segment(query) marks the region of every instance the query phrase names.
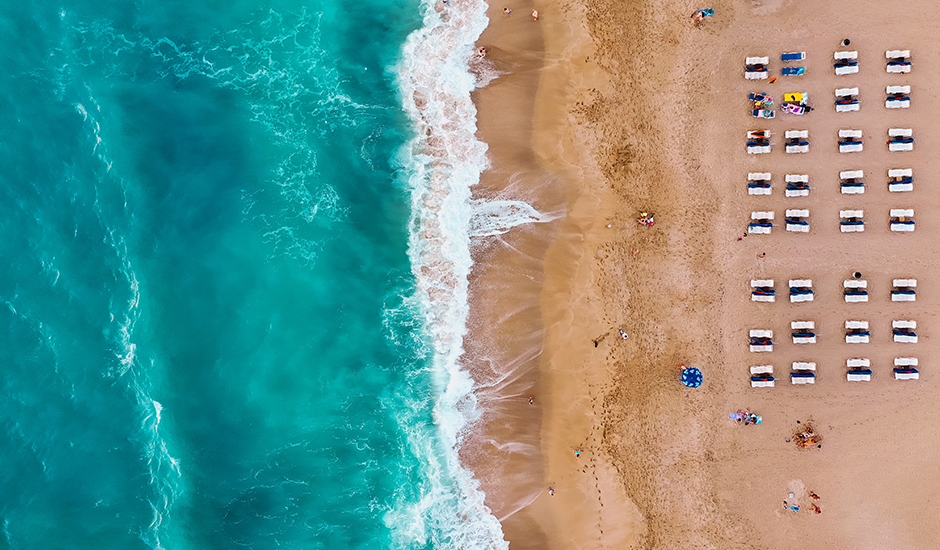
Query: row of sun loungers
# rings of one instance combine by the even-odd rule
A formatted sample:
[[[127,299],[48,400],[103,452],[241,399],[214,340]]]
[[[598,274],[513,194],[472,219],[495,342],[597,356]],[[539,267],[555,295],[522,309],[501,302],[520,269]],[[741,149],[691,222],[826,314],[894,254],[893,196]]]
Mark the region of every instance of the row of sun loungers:
[[[889,227],[892,232],[913,232],[915,228],[914,213],[913,209],[889,209]],[[808,218],[810,214],[808,209],[786,209],[784,219],[787,232],[795,232],[808,233],[810,228]],[[859,232],[865,232],[864,210],[841,210],[839,214],[840,218],[840,231],[844,233]],[[770,234],[774,225],[775,213],[771,211],[756,211],[751,213],[751,220],[748,225],[748,234]]]
[[[791,384],[815,384],[817,366],[815,362],[796,361],[791,363]],[[872,374],[870,360],[863,358],[846,360],[846,381],[870,381]],[[919,380],[918,359],[910,357],[899,357],[894,359],[894,374],[896,380]],[[773,365],[758,365],[750,367],[751,381],[751,387],[774,387]]]
[[[912,151],[914,141],[912,129],[893,128],[888,130],[888,151]],[[863,152],[862,130],[843,129],[838,131],[838,139],[839,151],[843,153]],[[754,130],[747,133],[746,147],[749,154],[765,154],[771,152],[770,132],[766,130]],[[787,130],[785,134],[785,153],[805,153],[809,152],[808,130]]]
[[[859,70],[857,51],[841,51],[833,53],[835,75],[844,75],[857,74]],[[911,69],[910,50],[887,50],[886,55],[886,72],[895,74],[900,73],[909,73]],[[745,78],[749,80],[762,80],[768,78],[769,57],[758,57],[745,57]],[[788,63],[794,61],[801,61],[805,59],[805,52],[792,52],[781,54],[781,62]],[[796,76],[805,74],[805,67],[785,67],[781,69],[781,74],[787,76]]]
[[[910,320],[893,320],[892,325],[892,333],[893,341],[897,343],[918,343],[918,338],[915,330],[917,325],[916,321]],[[870,343],[870,336],[869,323],[865,321],[845,321],[845,342],[849,344]],[[811,321],[793,321],[791,325],[791,337],[794,344],[809,344],[816,343],[815,324]],[[773,331],[757,329],[749,331],[749,351],[756,353],[773,351]]]
[[[843,282],[843,295],[846,303],[861,303],[868,302],[869,294],[867,280],[850,279]],[[890,293],[892,301],[899,302],[916,301],[916,291],[917,283],[916,279],[893,279]],[[775,302],[776,292],[774,286],[774,280],[762,279],[750,280],[752,301],[761,302]],[[790,302],[813,301],[812,280],[788,280]]]

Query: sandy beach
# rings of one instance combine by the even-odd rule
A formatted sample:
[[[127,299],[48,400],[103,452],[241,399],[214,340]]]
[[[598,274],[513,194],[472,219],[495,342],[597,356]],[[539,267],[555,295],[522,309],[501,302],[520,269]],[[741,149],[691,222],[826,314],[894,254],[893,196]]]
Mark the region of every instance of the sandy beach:
[[[937,133],[932,115],[939,47],[927,37],[933,4],[920,0],[890,10],[878,2],[719,1],[707,6],[682,1],[650,2],[563,1],[514,4],[512,17],[491,5],[492,24],[481,39],[501,77],[477,93],[481,137],[490,145],[492,168],[485,174],[477,196],[525,198],[543,212],[564,212],[558,220],[511,232],[476,249],[468,355],[477,381],[486,380],[478,399],[492,412],[464,457],[474,469],[512,548],[776,549],[849,548],[935,549],[940,470],[932,459],[940,449],[930,415],[940,404],[932,363],[939,297],[930,278],[940,265],[938,232]],[[779,102],[785,92],[806,92],[815,110],[803,116],[779,113],[770,121],[750,117],[749,92],[768,92]],[[744,80],[744,56],[768,56],[774,83]],[[910,74],[886,74],[884,51],[910,48],[914,65]],[[868,303],[845,303],[841,286],[858,271],[870,287]],[[743,235],[752,211],[775,211],[777,222],[770,235]],[[916,146],[909,152],[888,152],[887,128],[913,128]],[[773,133],[771,154],[747,155],[744,135],[760,128]],[[890,232],[887,211],[892,208],[914,208],[915,232]],[[858,51],[859,73],[836,77],[831,60],[836,50]],[[788,302],[787,279],[812,279],[816,298],[810,303]],[[914,191],[889,193],[886,172],[897,167],[914,170]],[[894,278],[918,279],[916,302],[891,302],[889,291]],[[865,210],[866,232],[846,235],[839,230],[839,210]],[[860,111],[835,113],[833,89],[859,87]],[[919,357],[920,380],[897,381],[891,371],[895,357]],[[817,362],[815,385],[791,385],[788,372],[793,361]],[[839,153],[836,136],[839,129],[863,130],[864,152]],[[774,330],[774,352],[758,354],[748,351],[749,329]],[[807,174],[812,189],[808,197],[784,197],[784,174]],[[847,382],[846,359],[870,358],[873,374],[870,382]],[[887,85],[911,85],[910,109],[885,109]],[[845,344],[844,321],[869,320],[871,343]],[[750,279],[775,279],[776,303],[751,302]],[[780,76],[780,53],[806,51],[803,76]],[[815,321],[817,344],[791,344],[790,321]],[[809,209],[809,233],[786,232],[782,217],[790,208]],[[839,171],[864,170],[865,194],[841,194]],[[784,154],[785,130],[809,130],[809,153]],[[892,320],[917,320],[917,344],[892,342]],[[748,367],[772,363],[776,387],[750,388]],[[748,172],[772,172],[770,196],[747,195]],[[706,377],[701,389],[687,389],[679,383],[679,364],[698,366]],[[791,438],[811,422],[822,446],[799,450]],[[758,426],[739,426],[728,414],[746,407],[764,419]],[[688,16],[702,6],[717,13],[698,29]],[[636,224],[639,211],[655,212],[655,227]],[[539,9],[540,22],[531,22],[530,9]]]

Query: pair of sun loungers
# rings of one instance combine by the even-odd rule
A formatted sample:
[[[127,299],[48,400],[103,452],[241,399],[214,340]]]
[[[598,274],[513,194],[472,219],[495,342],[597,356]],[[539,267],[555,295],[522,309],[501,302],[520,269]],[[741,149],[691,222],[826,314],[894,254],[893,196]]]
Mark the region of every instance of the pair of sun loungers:
[[[816,343],[815,324],[813,321],[793,321],[791,324],[791,337],[794,344],[809,344]]]
[[[862,179],[865,173],[861,170],[852,170],[850,171],[841,171],[839,175],[840,179],[841,194],[862,194],[865,190],[865,185]]]
[[[911,71],[910,50],[887,50],[886,55],[887,62],[886,71],[888,73],[908,73]]]
[[[858,96],[859,91],[857,87],[853,88],[842,88],[834,90],[836,98],[835,103],[835,108],[837,112],[841,112],[858,111],[860,106]]]
[[[886,108],[909,108],[911,99],[910,96],[910,86],[886,86],[886,100],[885,104]]]
[[[863,151],[862,132],[861,130],[855,130],[843,129],[838,132],[838,141],[840,153],[860,152]]]
[[[768,78],[768,74],[769,57],[746,57],[745,62],[745,78],[749,80],[763,80]],[[781,54],[781,61],[785,63],[796,61],[802,61],[805,57],[805,52],[792,52]],[[787,76],[795,76],[805,74],[805,67],[785,67],[781,69],[781,74]]]
[[[909,151],[913,150],[914,139],[912,136],[912,129],[893,128],[888,130],[888,137],[889,135],[888,145],[889,151]]]
[[[858,51],[843,51],[834,53],[834,60],[835,58],[834,69],[836,75],[845,75],[858,73],[858,63],[857,59],[858,55]]]

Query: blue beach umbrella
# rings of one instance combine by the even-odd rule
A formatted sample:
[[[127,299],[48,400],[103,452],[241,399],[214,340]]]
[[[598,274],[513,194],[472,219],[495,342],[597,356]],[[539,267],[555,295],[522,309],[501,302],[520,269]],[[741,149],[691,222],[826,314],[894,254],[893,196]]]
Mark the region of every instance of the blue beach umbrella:
[[[686,367],[682,372],[681,378],[682,382],[686,387],[695,388],[701,386],[703,379],[702,373],[698,368],[692,367]]]

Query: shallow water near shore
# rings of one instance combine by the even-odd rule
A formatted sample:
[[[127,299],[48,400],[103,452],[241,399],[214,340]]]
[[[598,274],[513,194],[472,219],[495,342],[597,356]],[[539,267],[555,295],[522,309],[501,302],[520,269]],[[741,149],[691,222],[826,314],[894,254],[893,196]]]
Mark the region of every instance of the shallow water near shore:
[[[473,41],[486,24],[483,2],[454,2],[464,23],[432,1],[277,3],[264,10],[240,1],[219,7],[179,2],[152,4],[73,2],[53,7],[27,2],[0,8],[8,42],[0,88],[8,98],[0,179],[7,268],[0,276],[4,403],[0,407],[4,428],[0,547],[155,548],[251,547],[256,548],[504,548],[500,527],[456,453],[465,429],[478,416],[472,382],[459,366],[466,315],[470,233],[499,234],[535,215],[512,200],[471,224],[469,189],[485,166],[485,146],[472,138],[476,113],[468,96],[476,81],[466,72]],[[413,62],[422,51],[453,51],[431,64]]]

